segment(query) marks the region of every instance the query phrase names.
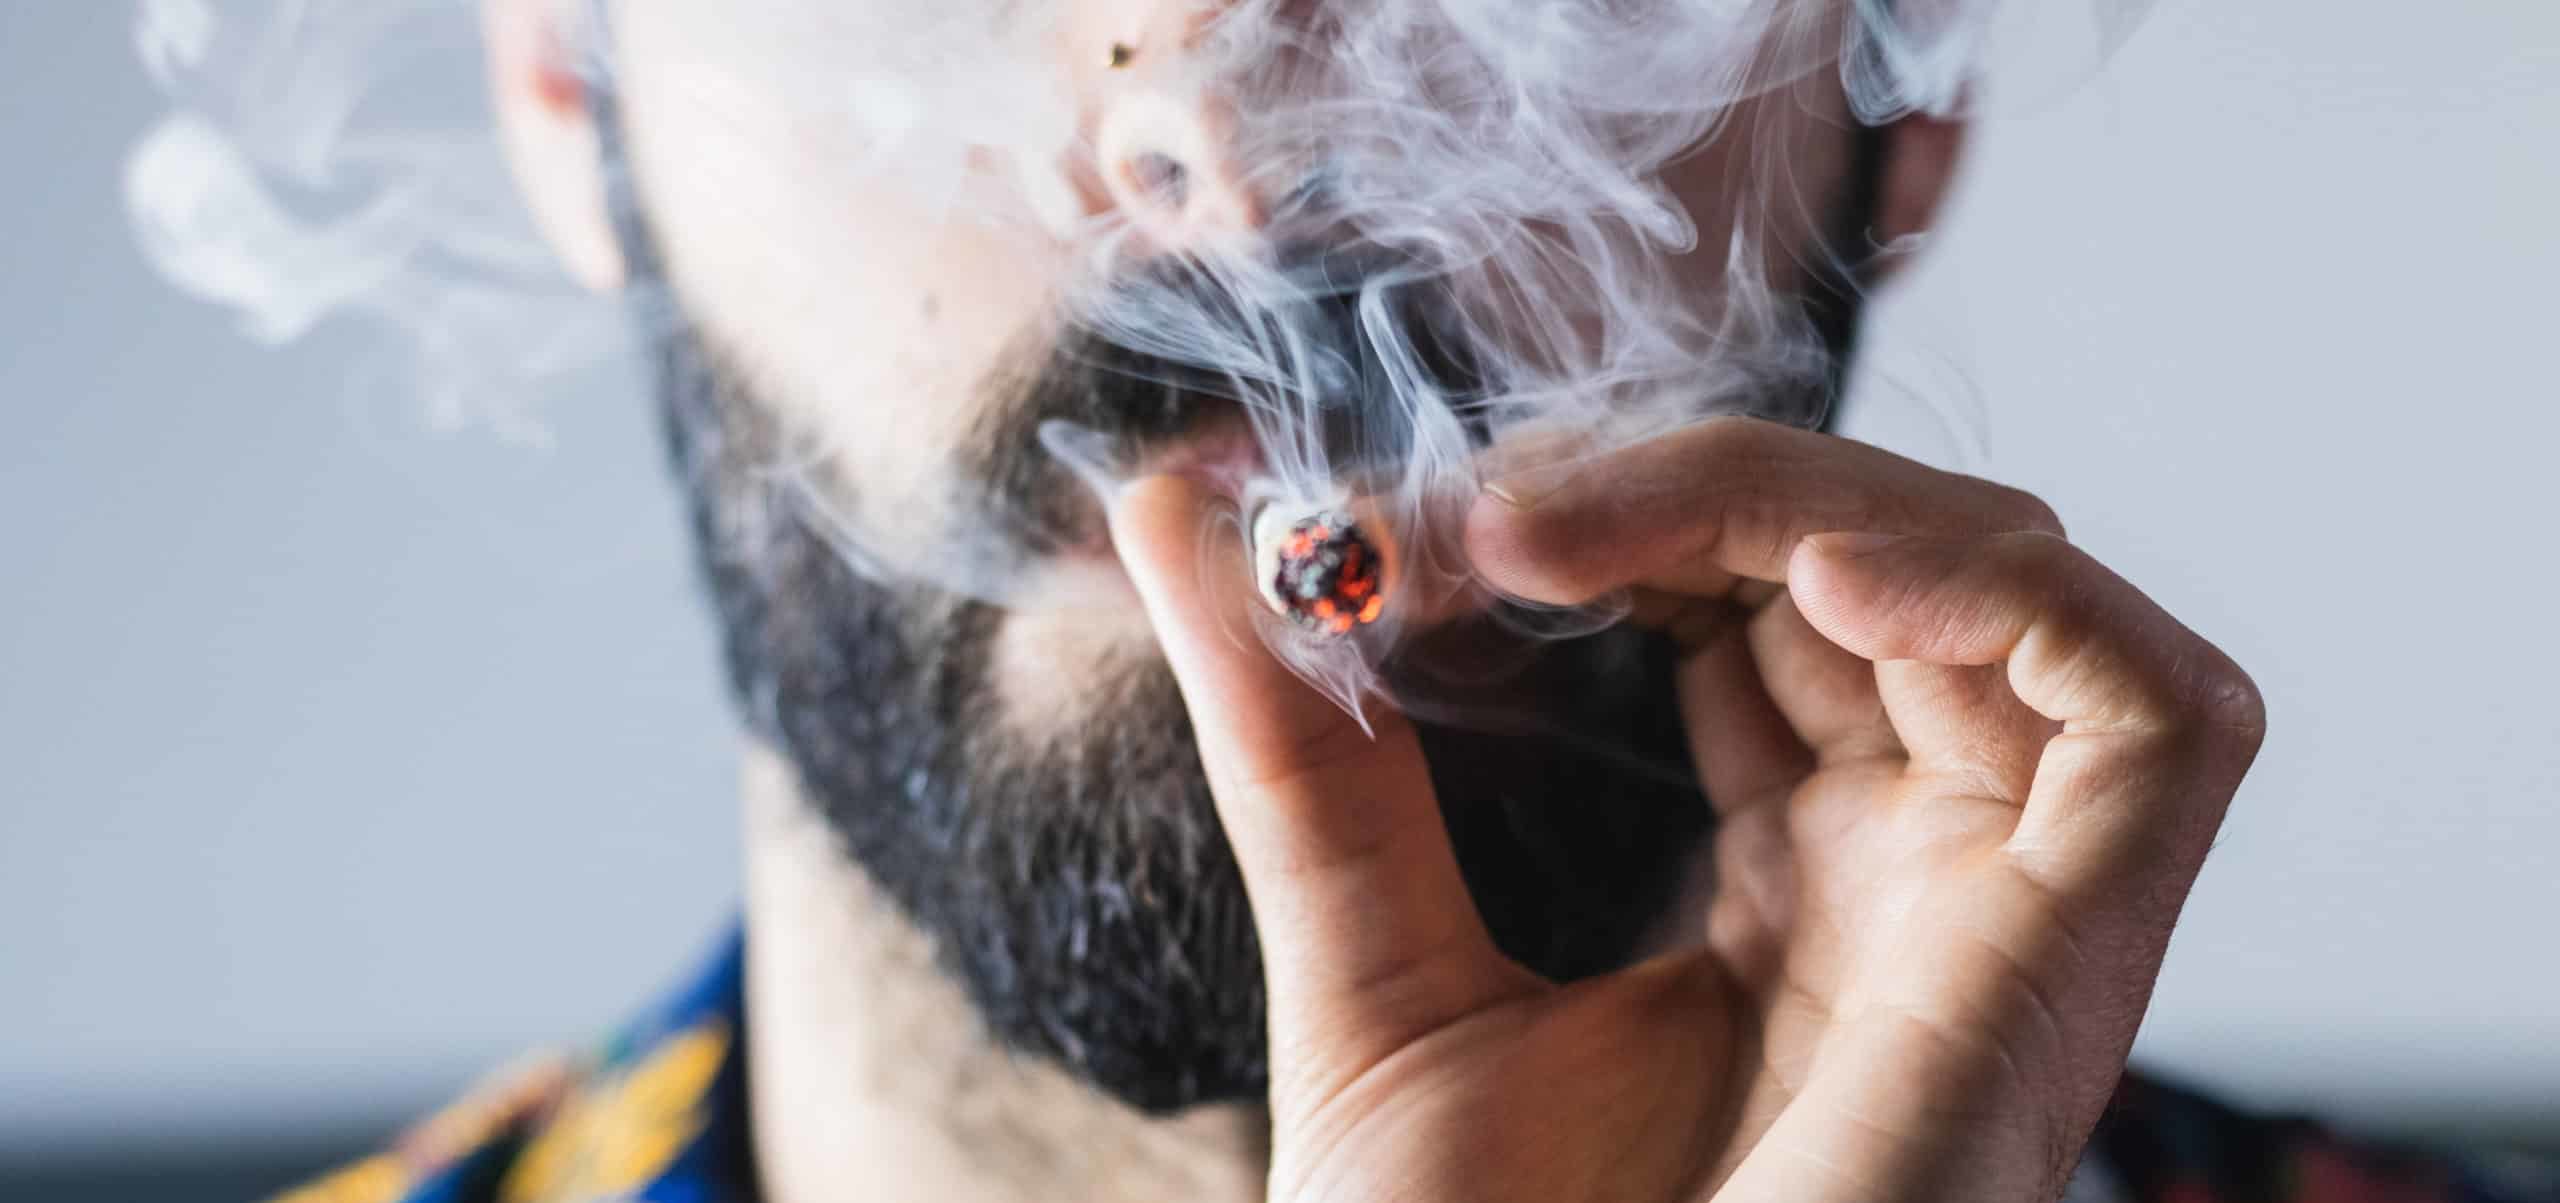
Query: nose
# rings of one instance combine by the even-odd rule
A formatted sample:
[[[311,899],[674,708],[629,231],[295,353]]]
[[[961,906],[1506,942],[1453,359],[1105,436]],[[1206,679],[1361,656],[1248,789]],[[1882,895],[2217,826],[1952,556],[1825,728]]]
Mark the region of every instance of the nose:
[[[1096,127],[1095,146],[1102,183],[1115,209],[1162,249],[1176,252],[1202,249],[1203,244],[1252,237],[1262,230],[1268,217],[1247,166],[1238,156],[1237,123],[1231,102],[1214,89],[1188,81],[1129,79],[1107,102]]]

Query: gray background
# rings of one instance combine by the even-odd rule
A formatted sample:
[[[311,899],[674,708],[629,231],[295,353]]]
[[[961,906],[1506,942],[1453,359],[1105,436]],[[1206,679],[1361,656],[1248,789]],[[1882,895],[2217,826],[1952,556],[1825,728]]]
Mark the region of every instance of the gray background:
[[[286,352],[262,351],[149,276],[131,246],[117,191],[122,155],[161,107],[134,66],[121,2],[0,0],[0,660],[0,1163],[59,1188],[109,1154],[133,1173],[228,1155],[242,1175],[180,1196],[217,1198],[366,1139],[528,1044],[589,1036],[678,969],[725,921],[736,890],[729,721],[645,406],[625,378],[551,405],[549,450],[430,430],[411,399],[366,385],[367,337],[336,325]],[[2560,853],[2551,449],[2560,436],[2548,358],[2560,255],[2560,7],[2541,0],[2405,5],[2169,0],[2097,87],[1986,126],[1942,243],[1886,308],[1857,430],[1941,461],[1985,435],[1979,467],[2052,498],[2081,540],[2251,666],[2271,697],[2276,729],[2172,950],[2142,1057],[2258,1104],[2314,1107],[2362,1125],[2560,1143]]]

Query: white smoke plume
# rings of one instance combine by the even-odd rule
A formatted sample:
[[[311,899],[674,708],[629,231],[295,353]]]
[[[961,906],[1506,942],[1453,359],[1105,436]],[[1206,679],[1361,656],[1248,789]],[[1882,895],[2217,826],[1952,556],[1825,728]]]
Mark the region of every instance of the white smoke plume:
[[[1249,421],[1260,454],[1234,486],[1243,504],[1357,505],[1397,548],[1398,589],[1463,598],[1472,577],[1451,548],[1452,520],[1481,487],[1481,441],[1577,456],[1720,413],[1817,420],[1830,363],[1800,304],[1772,283],[1786,265],[1767,234],[1820,218],[1778,150],[1754,150],[1718,212],[1689,212],[1663,184],[1663,170],[1711,139],[1743,136],[1752,104],[1834,77],[1856,121],[1953,114],[1988,97],[2036,100],[2089,71],[2128,34],[2144,0],[1250,0],[1202,6],[1203,35],[1184,52],[1185,82],[1234,116],[1225,155],[1271,205],[1257,236],[1176,247],[1198,289],[1132,287],[1126,266],[1164,250],[1120,210],[1093,215],[1059,164],[1095,161],[1053,55],[1068,0],[696,0],[721,9],[702,56],[813,127],[845,130],[838,170],[962,221],[1007,225],[1070,249],[1088,269],[1059,297],[1060,319],[1223,382]],[[553,270],[519,212],[481,97],[436,104],[403,93],[404,69],[433,56],[477,53],[477,5],[467,0],[143,0],[139,50],[174,106],[132,157],[129,197],[143,246],[172,281],[238,310],[252,336],[283,343],[338,313],[368,316],[402,337],[434,415],[534,431],[535,401],[560,375],[617,347],[627,314],[580,296]],[[1392,621],[1356,640],[1316,640],[1275,622],[1264,635],[1355,711],[1398,627]],[[903,552],[850,517],[841,539],[865,568],[1006,598],[984,555],[957,566]],[[1047,445],[1106,490],[1140,466],[1085,431],[1044,430]],[[603,38],[573,50],[593,86],[612,86],[612,47]],[[1895,248],[1856,245],[1793,250],[1845,270]],[[1704,232],[1725,251],[1715,281],[1683,277]],[[1541,618],[1553,630],[1586,629],[1603,614]],[[1458,347],[1462,372],[1434,359]]]
[[[628,346],[628,330],[617,308],[580,293],[563,277],[524,214],[490,126],[486,95],[475,87],[481,51],[475,4],[463,0],[141,0],[136,27],[138,54],[174,107],[138,144],[127,163],[126,196],[140,245],[152,264],[177,286],[236,310],[247,336],[272,344],[290,343],[333,316],[374,320],[431,420],[441,427],[484,426],[524,440],[542,438],[538,401],[567,378]]]

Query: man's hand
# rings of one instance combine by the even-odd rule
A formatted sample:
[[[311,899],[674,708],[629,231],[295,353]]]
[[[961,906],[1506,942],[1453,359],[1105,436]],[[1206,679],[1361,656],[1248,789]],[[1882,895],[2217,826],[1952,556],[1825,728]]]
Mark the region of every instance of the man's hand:
[[[1142,481],[1114,505],[1114,531],[1183,690],[1261,935],[1270,1005],[1275,1200],[1785,1200],[2052,1200],[2122,1069],[2178,912],[2263,729],[2255,687],[2230,660],[2062,538],[2049,509],[2026,495],[1839,439],[1743,420],[1719,420],[1489,491],[1469,516],[1468,551],[1493,586],[1532,600],[1570,605],[1621,592],[1682,642],[1681,703],[1703,787],[1721,813],[1708,944],[1565,988],[1538,979],[1495,950],[1462,885],[1411,728],[1389,714],[1373,740],[1251,642],[1229,636],[1250,587],[1196,561],[1207,495],[1177,478]]]

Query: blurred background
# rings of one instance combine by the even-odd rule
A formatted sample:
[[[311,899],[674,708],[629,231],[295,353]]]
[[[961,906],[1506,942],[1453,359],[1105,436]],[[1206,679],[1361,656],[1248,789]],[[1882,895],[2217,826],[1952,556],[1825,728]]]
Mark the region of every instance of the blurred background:
[[[0,1199],[245,1200],[358,1150],[524,1048],[590,1039],[678,972],[730,917],[738,888],[732,801],[735,740],[645,398],[627,371],[552,402],[544,444],[434,429],[410,394],[384,387],[368,331],[331,325],[287,351],[265,351],[145,270],[119,200],[123,156],[163,107],[134,59],[128,5],[95,0],[0,2],[0,597]],[[2560,237],[2560,7],[2543,0],[2461,0],[2424,6],[2166,0],[2104,78],[2066,98],[1985,123],[1942,240],[1883,307],[1852,433],[2010,480],[2052,499],[2082,542],[2234,653],[2269,693],[2275,730],[2178,934],[2137,1061],[2257,1106],[2316,1111],[2361,1131],[2560,1149],[2560,712],[2552,619],[2560,400],[2547,365]],[[1924,398],[1967,390],[1952,422]]]

